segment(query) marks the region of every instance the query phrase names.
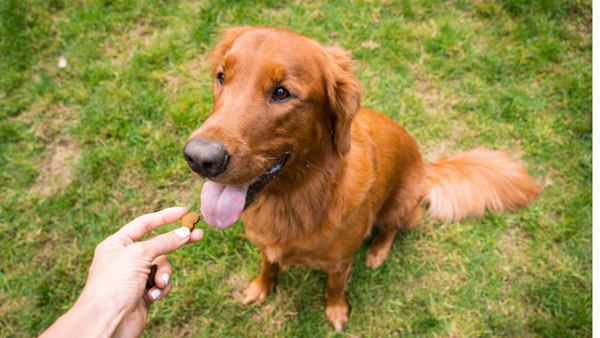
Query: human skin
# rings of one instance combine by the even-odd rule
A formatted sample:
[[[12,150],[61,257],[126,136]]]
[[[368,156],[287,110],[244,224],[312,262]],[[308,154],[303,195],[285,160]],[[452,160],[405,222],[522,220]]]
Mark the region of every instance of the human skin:
[[[172,266],[165,255],[174,252],[186,244],[190,244],[200,241],[203,237],[203,231],[199,229],[190,230],[185,227],[138,242],[145,235],[161,226],[178,221],[189,211],[185,207],[173,207],[151,214],[140,216],[100,243],[96,248],[86,284],[79,298],[70,310],[62,316],[46,331],[40,336],[41,338],[62,337],[139,337],[145,327],[149,309],[153,302],[158,301],[167,295],[171,289]],[[158,266],[154,287],[146,290],[146,283],[150,268],[154,263]]]

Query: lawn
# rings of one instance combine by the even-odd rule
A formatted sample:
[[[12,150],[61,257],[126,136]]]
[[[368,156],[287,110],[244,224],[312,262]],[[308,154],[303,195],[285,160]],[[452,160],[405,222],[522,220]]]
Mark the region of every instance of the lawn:
[[[526,166],[543,192],[530,206],[517,212],[487,213],[485,218],[448,224],[426,217],[416,230],[399,234],[385,264],[378,271],[364,268],[368,239],[355,255],[347,296],[353,310],[343,334],[335,334],[324,316],[325,272],[295,267],[281,273],[275,292],[263,305],[242,306],[240,300],[246,284],[260,272],[259,252],[244,235],[242,223],[222,232],[201,224],[206,233],[204,241],[172,254],[174,288],[167,298],[152,307],[144,336],[173,337],[201,336],[354,337],[587,337],[592,333],[592,78],[591,1],[574,0],[428,1],[253,1],[2,0],[0,10],[0,337],[30,337],[41,333],[73,304],[84,284],[95,246],[136,216],[178,204],[199,211],[201,182],[192,177],[181,154],[188,135],[210,115],[212,103],[210,70],[204,60],[224,28],[248,24],[288,27],[323,43],[352,50],[358,76],[367,89],[362,106],[381,111],[402,124],[416,139],[427,162],[478,146],[506,150]],[[61,55],[68,61],[64,69],[57,66]]]

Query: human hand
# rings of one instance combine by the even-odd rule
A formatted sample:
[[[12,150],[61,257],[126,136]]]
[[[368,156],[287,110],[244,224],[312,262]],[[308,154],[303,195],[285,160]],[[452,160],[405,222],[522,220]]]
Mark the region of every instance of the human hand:
[[[146,323],[149,308],[152,303],[163,298],[171,290],[171,281],[172,267],[165,254],[173,252],[185,244],[195,243],[203,238],[203,232],[200,228],[190,232],[188,228],[183,227],[168,233],[151,237],[144,241],[136,242],[151,231],[166,224],[180,220],[187,212],[187,208],[177,207],[163,210],[156,213],[140,216],[100,243],[96,248],[86,284],[81,295],[71,310],[57,321],[49,330],[44,333],[43,337],[51,337],[53,331],[63,336],[68,332],[75,332],[78,336],[139,337]],[[155,278],[155,286],[149,289],[145,289],[150,268],[154,263],[158,266]],[[63,329],[53,330],[56,325]]]

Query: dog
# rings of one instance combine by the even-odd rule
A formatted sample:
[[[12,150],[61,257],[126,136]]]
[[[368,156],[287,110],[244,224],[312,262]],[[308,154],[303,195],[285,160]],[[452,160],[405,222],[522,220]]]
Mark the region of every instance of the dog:
[[[426,209],[433,218],[448,221],[459,221],[469,216],[482,217],[487,208],[495,211],[514,210],[528,205],[539,192],[524,167],[503,152],[478,148],[431,163],[424,162],[417,144],[404,128],[382,113],[360,107],[363,87],[353,71],[350,53],[336,47],[324,47],[318,42],[289,29],[268,27],[240,27],[227,30],[208,58],[212,65],[214,107],[211,116],[190,135],[183,152],[190,169],[199,178],[207,180],[201,192],[201,212],[208,224],[218,229],[227,229],[241,216],[248,239],[260,248],[262,264],[260,274],[247,286],[242,303],[263,302],[275,284],[280,268],[303,265],[327,271],[325,315],[338,332],[347,323],[350,307],[344,294],[354,254],[376,224],[381,231],[370,245],[365,263],[368,268],[380,268],[388,254],[396,234],[400,229],[414,229]]]

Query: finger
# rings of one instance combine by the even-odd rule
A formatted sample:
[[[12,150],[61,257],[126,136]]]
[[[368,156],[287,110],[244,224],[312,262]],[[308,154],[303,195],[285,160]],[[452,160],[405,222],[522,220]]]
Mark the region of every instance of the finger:
[[[190,237],[190,230],[186,227],[182,227],[180,228],[165,234],[158,235],[151,239],[141,242],[136,243],[130,247],[135,247],[142,249],[144,253],[150,256],[153,261],[157,257],[176,251],[188,241]]]
[[[198,228],[191,231],[190,238],[185,244],[193,244],[203,239],[204,233],[203,229]],[[160,235],[158,234],[150,236],[149,237],[144,240],[146,241],[152,239]]]
[[[160,235],[161,234],[157,234],[150,236],[145,239],[144,240],[146,241],[156,237]]]
[[[139,302],[140,306],[141,304],[145,310],[146,314],[148,313],[151,306],[153,302],[149,299],[150,297],[148,292],[144,292]]]
[[[155,284],[160,288],[165,288],[169,282],[172,274],[172,266],[170,262],[166,256],[163,255],[156,258],[153,263],[157,265],[157,271],[155,277]]]
[[[155,213],[142,215],[120,229],[116,234],[124,235],[131,239],[133,243],[136,242],[148,233],[161,226],[178,221],[182,218],[182,216],[188,213],[188,209],[184,207],[175,207],[171,208],[168,208]]]
[[[166,296],[170,291],[172,287],[172,283],[169,282],[166,286],[165,288],[160,288],[156,286],[150,288],[146,294],[148,299],[151,301],[149,302],[154,302],[158,301]]]
[[[188,242],[185,244],[192,244],[197,242],[203,239],[204,233],[205,232],[201,229],[194,229],[191,233]]]

